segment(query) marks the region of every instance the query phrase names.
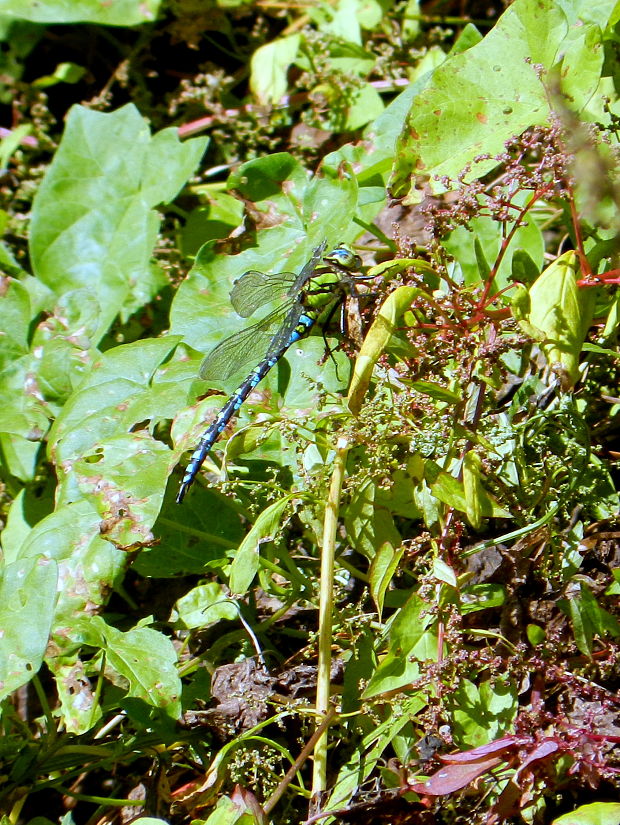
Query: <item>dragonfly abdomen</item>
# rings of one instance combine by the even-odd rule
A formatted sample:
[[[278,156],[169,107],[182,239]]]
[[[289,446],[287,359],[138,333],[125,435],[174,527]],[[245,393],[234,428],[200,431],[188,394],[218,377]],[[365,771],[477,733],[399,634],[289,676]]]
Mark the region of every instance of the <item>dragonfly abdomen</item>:
[[[221,409],[216,418],[201,438],[198,446],[191,456],[186,469],[176,500],[180,504],[199,471],[213,445],[225,428],[232,417],[242,405],[252,391],[285,353],[291,345],[300,340],[307,335],[316,320],[316,315],[305,312],[299,316],[296,326],[278,349],[267,357],[253,370]]]

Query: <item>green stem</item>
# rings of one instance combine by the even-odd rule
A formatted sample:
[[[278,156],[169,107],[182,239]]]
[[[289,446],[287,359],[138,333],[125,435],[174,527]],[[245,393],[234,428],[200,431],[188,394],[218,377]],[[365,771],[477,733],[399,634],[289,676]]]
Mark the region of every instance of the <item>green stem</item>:
[[[47,698],[37,674],[32,677],[32,683],[44,713],[47,724],[47,730],[48,744],[52,743],[56,737],[57,732],[55,722]]]
[[[348,440],[340,437],[337,444],[335,461],[324,519],[319,612],[319,640],[316,709],[319,718],[328,713],[330,697],[330,685],[334,567],[335,549],[340,500],[348,448]],[[312,791],[314,804],[320,803],[320,799],[326,788],[327,760],[327,738],[327,726],[317,740],[314,751],[314,765]]]

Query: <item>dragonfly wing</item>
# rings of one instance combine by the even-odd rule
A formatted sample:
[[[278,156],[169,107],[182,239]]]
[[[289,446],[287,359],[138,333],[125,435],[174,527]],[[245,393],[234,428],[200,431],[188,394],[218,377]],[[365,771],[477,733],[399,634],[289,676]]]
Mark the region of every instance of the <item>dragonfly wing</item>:
[[[288,316],[295,307],[289,301],[257,323],[227,338],[219,344],[205,357],[200,369],[200,377],[206,379],[213,379],[224,380],[237,373],[244,365],[251,364],[255,366],[266,357],[272,348],[272,343],[280,330],[287,325]]]
[[[236,280],[230,294],[231,302],[236,312],[242,317],[249,317],[260,307],[276,299],[281,300],[288,294],[297,277],[294,273],[286,272],[269,275],[256,270],[249,270]]]
[[[327,241],[323,241],[318,247],[316,247],[311,258],[304,266],[300,273],[295,278],[291,286],[288,294],[293,297],[298,294],[308,281],[313,276],[316,269],[321,262],[327,245]]]

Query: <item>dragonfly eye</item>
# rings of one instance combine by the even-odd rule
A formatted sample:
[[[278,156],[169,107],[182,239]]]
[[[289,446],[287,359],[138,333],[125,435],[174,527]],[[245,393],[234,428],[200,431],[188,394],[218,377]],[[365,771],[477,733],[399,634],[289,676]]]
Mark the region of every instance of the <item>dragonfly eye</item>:
[[[326,262],[335,264],[343,268],[350,270],[358,269],[362,263],[361,258],[347,245],[342,243],[324,256]]]

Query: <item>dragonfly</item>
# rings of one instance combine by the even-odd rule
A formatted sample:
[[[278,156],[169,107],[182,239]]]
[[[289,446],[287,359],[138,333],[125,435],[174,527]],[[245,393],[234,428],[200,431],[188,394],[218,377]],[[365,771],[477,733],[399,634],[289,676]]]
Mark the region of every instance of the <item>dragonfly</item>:
[[[361,258],[343,242],[326,254],[327,242],[323,241],[314,251],[311,257],[298,274],[287,272],[267,274],[251,269],[234,282],[230,297],[232,306],[241,317],[249,317],[261,307],[273,301],[275,296],[284,294],[284,299],[278,307],[259,322],[225,339],[206,356],[200,368],[200,377],[204,379],[227,379],[253,360],[260,360],[221,409],[215,419],[202,436],[188,463],[176,500],[180,504],[194,481],[210,450],[231,419],[258,384],[277,363],[293,344],[306,336],[319,320],[326,327],[339,307],[343,306],[347,295],[357,295],[356,282],[368,276],[353,273],[361,267]]]

